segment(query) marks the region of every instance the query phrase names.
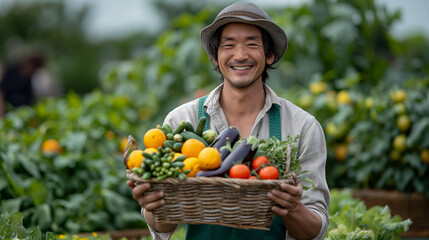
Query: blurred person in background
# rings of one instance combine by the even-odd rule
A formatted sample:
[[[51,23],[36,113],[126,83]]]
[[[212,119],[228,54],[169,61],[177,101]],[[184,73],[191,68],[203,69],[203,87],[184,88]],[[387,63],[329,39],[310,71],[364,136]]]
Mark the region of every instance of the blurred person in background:
[[[37,99],[47,96],[55,96],[62,93],[62,88],[57,84],[53,84],[52,80],[47,72],[43,70],[45,63],[45,58],[42,54],[37,52],[28,54],[17,61],[12,63],[6,63],[0,73],[1,78],[0,83],[0,118],[3,118],[8,111],[23,106],[29,106],[35,103]]]

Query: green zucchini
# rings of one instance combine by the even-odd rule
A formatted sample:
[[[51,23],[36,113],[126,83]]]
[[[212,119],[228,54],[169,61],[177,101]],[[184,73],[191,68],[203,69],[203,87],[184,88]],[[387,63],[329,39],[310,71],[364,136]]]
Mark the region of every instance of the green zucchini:
[[[174,149],[174,144],[177,143],[173,140],[165,140],[163,145],[165,149],[166,147],[167,149],[167,147],[171,149]]]
[[[181,152],[181,151],[183,144],[182,142],[176,142],[173,146],[174,151],[177,152]]]
[[[196,139],[204,143],[206,147],[207,145],[208,147],[208,143],[200,136],[195,133],[191,132],[189,132],[185,131],[180,134],[183,136],[184,140],[185,141],[189,139]]]
[[[165,123],[161,128],[161,129],[165,134],[172,133],[173,131],[173,130],[169,124]]]
[[[183,154],[182,154],[179,156],[175,159],[174,158],[174,162],[183,162],[186,158],[187,157]]]
[[[186,123],[185,121],[181,121],[174,131],[173,130],[173,135],[180,133],[182,133],[185,128],[186,124]]]
[[[193,125],[189,122],[185,122],[185,130],[188,131],[195,132]]]
[[[195,130],[195,133],[200,136],[202,136],[204,130],[205,124],[207,120],[205,116],[202,116],[199,120],[197,126]]]

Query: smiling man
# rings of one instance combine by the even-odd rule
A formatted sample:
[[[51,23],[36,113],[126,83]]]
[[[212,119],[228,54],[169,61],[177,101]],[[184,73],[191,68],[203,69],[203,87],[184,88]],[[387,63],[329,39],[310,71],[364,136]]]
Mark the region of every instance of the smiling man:
[[[328,211],[330,195],[325,176],[326,152],[326,144],[322,128],[314,117],[285,99],[278,97],[274,91],[265,84],[268,74],[267,70],[282,58],[287,48],[287,36],[281,27],[271,21],[267,13],[253,4],[240,2],[230,5],[221,11],[212,24],[202,29],[200,39],[208,55],[221,75],[222,83],[207,96],[181,105],[168,114],[164,122],[175,128],[182,121],[189,121],[196,127],[200,114],[204,113],[210,121],[210,128],[219,133],[230,125],[239,128],[241,137],[256,136],[264,140],[274,136],[285,140],[287,136],[300,136],[298,146],[302,169],[307,170],[306,176],[315,182],[315,190],[304,191],[298,182],[295,186],[284,184],[280,190],[269,192],[266,196],[277,204],[271,209],[276,215],[269,231],[259,230],[245,230],[216,225],[187,225],[187,239],[258,239],[324,239],[329,224]],[[143,184],[135,187],[130,180],[128,184],[132,190],[134,197],[142,207],[142,211],[154,239],[169,239],[177,225],[173,224],[161,224],[153,220],[152,211],[166,203],[163,199],[164,193],[160,192],[144,196],[145,192],[150,188],[150,184]]]

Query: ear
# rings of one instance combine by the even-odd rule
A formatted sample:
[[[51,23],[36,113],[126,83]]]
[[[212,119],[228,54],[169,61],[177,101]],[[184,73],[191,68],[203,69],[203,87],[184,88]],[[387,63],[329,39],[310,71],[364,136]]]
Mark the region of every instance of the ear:
[[[274,53],[271,53],[269,57],[266,59],[266,63],[269,65],[273,63],[275,58]]]

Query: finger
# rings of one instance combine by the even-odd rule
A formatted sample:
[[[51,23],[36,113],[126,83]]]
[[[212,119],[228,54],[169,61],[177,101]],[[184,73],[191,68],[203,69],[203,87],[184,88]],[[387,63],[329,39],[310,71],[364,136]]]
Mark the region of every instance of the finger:
[[[281,207],[284,208],[292,208],[292,206],[294,201],[291,195],[287,193],[280,191],[276,190],[269,193],[267,195],[268,198],[273,201]]]
[[[133,195],[137,196],[141,195],[140,196],[144,194],[151,186],[151,184],[149,183],[143,183],[145,184],[140,184],[134,187],[133,190]]]
[[[302,196],[302,186],[298,182],[296,186],[285,183],[281,185],[281,189],[286,192],[293,196],[301,198]]]
[[[127,184],[130,188],[132,190],[133,190],[135,186],[135,182],[131,180],[129,180],[128,179]]]
[[[144,209],[149,212],[150,212],[164,205],[165,204],[165,200],[163,199],[153,202],[151,202],[145,205]]]
[[[287,209],[278,207],[279,206],[273,206],[271,210],[277,215],[281,216],[285,216],[290,212]]]

